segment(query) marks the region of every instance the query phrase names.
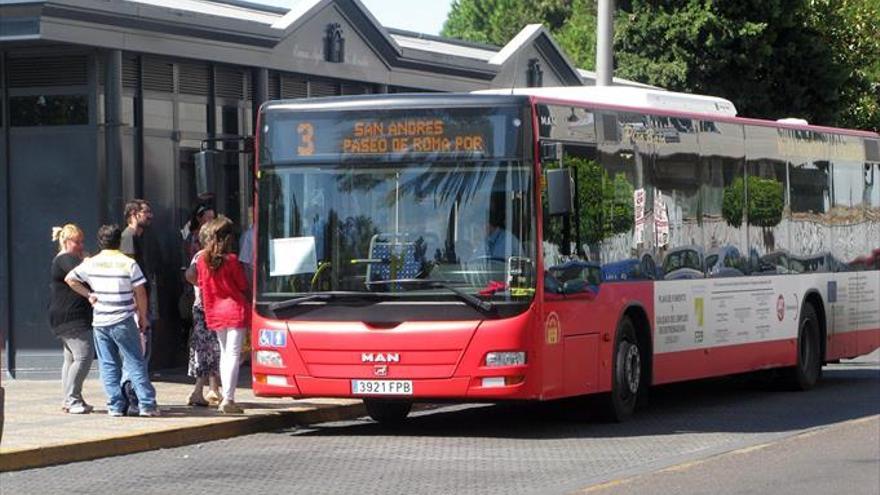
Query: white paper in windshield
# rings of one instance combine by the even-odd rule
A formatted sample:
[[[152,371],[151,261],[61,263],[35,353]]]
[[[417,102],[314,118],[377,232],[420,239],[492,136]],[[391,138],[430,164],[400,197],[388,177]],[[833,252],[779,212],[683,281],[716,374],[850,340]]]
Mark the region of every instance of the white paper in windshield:
[[[270,276],[274,277],[312,273],[317,272],[317,262],[315,237],[309,236],[307,237],[299,237],[272,239],[269,247],[270,261]]]

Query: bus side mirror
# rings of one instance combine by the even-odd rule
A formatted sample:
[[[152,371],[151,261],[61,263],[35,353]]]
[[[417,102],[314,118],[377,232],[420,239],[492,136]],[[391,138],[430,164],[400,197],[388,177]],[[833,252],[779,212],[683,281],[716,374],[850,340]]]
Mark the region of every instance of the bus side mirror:
[[[552,216],[572,214],[573,208],[573,196],[574,190],[572,177],[568,168],[555,169],[547,170],[546,175],[548,191],[547,193],[548,203],[548,214]]]
[[[198,151],[195,155],[195,167],[196,189],[197,195],[200,196],[214,192],[212,187],[215,182],[216,166],[218,152],[211,150]]]

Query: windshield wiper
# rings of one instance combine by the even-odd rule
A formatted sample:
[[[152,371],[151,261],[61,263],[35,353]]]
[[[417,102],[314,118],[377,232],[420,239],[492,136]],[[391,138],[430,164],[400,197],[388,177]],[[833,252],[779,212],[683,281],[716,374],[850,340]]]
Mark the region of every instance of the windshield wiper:
[[[379,300],[385,297],[382,293],[361,292],[353,291],[348,292],[342,291],[335,292],[324,292],[311,294],[282,301],[273,302],[267,305],[268,310],[274,314],[278,311],[290,308],[306,302],[317,301],[327,301],[341,299],[368,300]]]
[[[441,288],[449,291],[455,294],[461,300],[472,307],[485,313],[493,313],[495,310],[495,304],[489,301],[485,301],[473,295],[451,286],[448,282],[439,280],[421,279],[393,279],[386,280],[367,282],[368,286],[377,285],[382,286],[396,284],[401,286],[412,285],[416,285],[428,288]]]

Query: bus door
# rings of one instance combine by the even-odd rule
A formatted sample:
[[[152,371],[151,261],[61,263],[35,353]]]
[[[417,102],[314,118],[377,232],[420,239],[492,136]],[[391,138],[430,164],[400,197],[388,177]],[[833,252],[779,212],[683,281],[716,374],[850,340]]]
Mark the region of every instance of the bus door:
[[[597,391],[599,367],[599,342],[600,330],[597,317],[601,312],[599,297],[602,276],[598,253],[598,246],[590,235],[594,229],[592,223],[601,217],[601,207],[596,206],[590,196],[601,199],[594,189],[601,186],[602,178],[596,160],[595,146],[559,146],[555,157],[543,160],[543,182],[545,186],[542,191],[543,223],[543,247],[544,369],[545,384],[544,395],[548,398],[559,395],[578,395]],[[542,149],[548,150],[546,143]]]

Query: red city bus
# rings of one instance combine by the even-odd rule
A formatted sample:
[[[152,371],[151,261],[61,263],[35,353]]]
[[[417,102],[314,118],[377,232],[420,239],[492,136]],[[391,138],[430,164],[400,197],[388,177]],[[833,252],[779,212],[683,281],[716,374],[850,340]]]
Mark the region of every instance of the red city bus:
[[[385,423],[404,419],[414,401],[447,400],[473,401],[542,400],[591,395],[594,410],[615,421],[631,415],[640,396],[652,385],[774,368],[796,389],[809,389],[819,379],[823,363],[865,354],[880,347],[880,269],[854,269],[850,262],[880,247],[880,155],[877,134],[811,126],[803,122],[773,122],[738,118],[729,100],[616,86],[611,88],[544,88],[475,94],[378,95],[271,102],[261,107],[257,168],[255,301],[252,332],[254,392],[261,396],[364,398],[370,416]]]

